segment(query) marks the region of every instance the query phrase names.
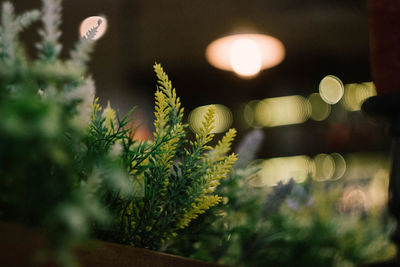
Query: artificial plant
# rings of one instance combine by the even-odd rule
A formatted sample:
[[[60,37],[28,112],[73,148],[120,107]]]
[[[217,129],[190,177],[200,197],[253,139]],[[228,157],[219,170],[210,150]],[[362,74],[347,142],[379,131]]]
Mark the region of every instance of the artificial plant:
[[[79,40],[67,59],[60,58],[62,46],[60,42],[61,0],[42,0],[43,8],[15,16],[13,5],[9,2],[3,3],[0,32],[0,219],[37,226],[46,229],[50,249],[61,264],[70,265],[76,263],[71,255],[71,248],[92,236],[101,239],[142,247],[157,249],[199,215],[221,201],[221,197],[214,193],[215,188],[228,173],[236,158],[234,154],[226,156],[236,132],[232,128],[213,149],[208,144],[213,138],[212,132],[216,107],[210,106],[200,132],[192,142],[186,139],[186,126],[183,122],[183,109],[167,75],[159,64],[153,65],[158,79],[155,108],[154,141],[138,142],[133,139],[134,130],[129,127],[132,116],[131,112],[121,118],[109,105],[103,109],[94,97],[95,93],[94,83],[87,71],[87,66],[101,20]],[[39,18],[43,22],[39,33],[42,40],[37,44],[38,56],[30,58],[19,38],[19,33]]]
[[[116,130],[115,114],[109,107],[106,113],[111,115],[103,119],[98,104],[94,109],[94,118],[91,125],[93,134],[101,134],[95,139],[108,144],[119,146],[120,153],[119,158],[130,176],[130,180],[135,187],[134,195],[125,195],[118,192],[111,192],[107,199],[107,204],[113,212],[113,222],[104,229],[99,229],[98,234],[101,238],[135,246],[156,249],[161,248],[165,241],[176,235],[194,219],[207,210],[221,201],[221,197],[214,193],[222,178],[226,177],[237,158],[234,154],[226,155],[237,131],[230,129],[214,148],[207,144],[213,139],[212,131],[214,122],[215,106],[210,106],[203,120],[202,126],[194,141],[189,141],[185,138],[186,134],[185,130],[187,126],[182,122],[183,114],[183,109],[170,80],[159,64],[155,64],[154,69],[158,78],[158,84],[155,96],[155,105],[154,140],[145,142],[134,141],[129,134],[110,142],[107,137]]]

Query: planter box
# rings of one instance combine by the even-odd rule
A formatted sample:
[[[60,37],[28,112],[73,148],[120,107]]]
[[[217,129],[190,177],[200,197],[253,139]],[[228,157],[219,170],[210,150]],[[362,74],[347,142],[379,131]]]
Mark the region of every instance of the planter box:
[[[106,242],[101,241],[97,241],[94,249],[77,249],[76,253],[78,261],[80,262],[82,267],[115,267],[120,266],[129,267],[133,266],[148,267],[182,267],[186,266],[195,267],[221,267],[221,265],[212,264],[163,253]],[[33,261],[36,254],[44,245],[45,241],[43,233],[29,229],[19,225],[8,223],[0,222],[0,265],[9,267],[18,266],[35,266]],[[57,266],[55,263],[47,262],[37,266],[46,267]]]

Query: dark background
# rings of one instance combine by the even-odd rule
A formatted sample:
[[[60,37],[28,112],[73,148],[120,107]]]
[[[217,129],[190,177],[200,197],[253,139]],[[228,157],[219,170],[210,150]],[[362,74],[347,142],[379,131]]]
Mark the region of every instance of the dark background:
[[[318,84],[323,77],[330,74],[340,77],[344,83],[363,82],[370,81],[368,21],[366,2],[361,0],[250,0],[245,1],[223,0],[194,0],[190,1],[174,0],[82,0],[64,0],[63,29],[64,58],[78,37],[78,28],[81,21],[88,16],[103,14],[108,18],[108,32],[98,43],[90,66],[97,86],[97,94],[104,104],[108,100],[123,113],[135,105],[139,106],[137,115],[151,130],[153,117],[153,97],[156,82],[152,67],[155,61],[162,63],[176,88],[187,114],[196,107],[205,104],[223,104],[232,110],[234,118],[233,126],[239,130],[239,138],[250,129],[242,123],[241,106],[250,100],[297,94],[305,96],[318,91]],[[319,153],[388,152],[389,142],[382,123],[365,118],[360,112],[348,112],[335,105],[329,118],[322,122],[309,121],[302,124],[262,129],[266,135],[259,157],[264,158],[304,154],[313,156]],[[230,33],[249,30],[271,35],[281,40],[286,48],[286,58],[280,65],[263,71],[254,79],[244,80],[231,73],[216,69],[207,63],[204,55],[206,46],[215,39]],[[15,0],[14,4],[19,11],[40,6],[40,0]],[[31,30],[23,35],[31,43],[38,39],[35,30]]]

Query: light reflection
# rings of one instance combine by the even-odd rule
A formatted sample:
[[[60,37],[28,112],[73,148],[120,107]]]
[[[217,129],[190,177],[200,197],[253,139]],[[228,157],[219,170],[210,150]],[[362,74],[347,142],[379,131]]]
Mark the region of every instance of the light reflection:
[[[334,162],[335,169],[333,175],[330,180],[337,180],[343,177],[346,171],[346,162],[343,156],[338,153],[333,153],[329,156],[331,156]]]
[[[319,154],[314,157],[315,167],[315,172],[313,176],[314,180],[319,181],[325,181],[329,180],[333,177],[335,170],[335,164],[334,160],[331,155],[323,154]]]
[[[255,119],[256,123],[262,126],[271,127],[294,124],[298,124],[307,121],[311,114],[311,106],[308,100],[301,96],[295,95],[293,96],[289,96],[273,98],[269,98],[259,101],[255,107],[254,114],[255,112]]]
[[[288,182],[291,178],[298,182],[303,182],[310,174],[314,172],[315,166],[311,158],[305,155],[296,156],[275,158],[268,159],[263,161],[260,165],[261,170],[259,172],[257,176],[252,179],[251,185],[255,187],[270,186],[276,185],[279,181]]]
[[[251,186],[269,186],[274,185],[280,181],[287,182],[291,177],[298,182],[304,181],[307,177],[311,177],[317,181],[332,181],[340,179],[346,179],[346,181],[356,181],[362,179],[369,179],[373,181],[377,180],[378,186],[374,186],[375,189],[370,189],[377,191],[376,199],[372,202],[381,203],[386,200],[386,193],[378,193],[381,192],[386,192],[388,184],[389,168],[389,162],[387,156],[379,154],[364,154],[360,153],[354,154],[348,154],[343,156],[338,153],[330,154],[319,154],[312,158],[305,155],[301,155],[289,157],[281,157],[255,161],[251,164],[259,167],[260,171],[251,181]],[[374,197],[370,197],[368,192],[368,198],[374,199]]]
[[[213,133],[219,133],[224,132],[231,126],[232,122],[232,112],[224,105],[218,104],[214,105],[216,109],[214,126]],[[207,112],[209,105],[205,106],[202,106],[195,109],[189,114],[189,125],[192,130],[197,133],[199,132],[202,126],[202,122]]]
[[[97,30],[96,34],[92,40],[96,40],[102,37],[105,33],[107,29],[107,21],[104,17],[98,16],[92,16],[83,20],[81,24],[80,23],[79,32],[81,37],[84,37],[89,30],[97,26],[99,26]]]
[[[377,94],[376,89],[373,83],[371,82],[367,82],[363,83],[358,83],[346,84],[345,87],[344,96],[341,102],[341,103],[346,110],[353,111],[357,111],[361,109],[361,106],[364,101],[368,98]]]
[[[308,96],[308,101],[310,102],[311,106],[311,119],[315,120],[316,121],[322,121],[326,119],[330,114],[331,110],[331,106],[326,103],[321,97],[319,93],[314,93]]]
[[[337,77],[332,75],[328,75],[322,79],[319,85],[319,92],[322,98],[326,103],[331,104],[335,104],[342,98],[344,91],[344,87],[342,81]]]
[[[252,101],[251,101],[246,104],[245,105],[243,111],[243,116],[245,121],[248,126],[256,127],[260,126],[256,124],[255,117],[255,111],[254,113],[255,107],[259,101],[258,100],[254,100]]]

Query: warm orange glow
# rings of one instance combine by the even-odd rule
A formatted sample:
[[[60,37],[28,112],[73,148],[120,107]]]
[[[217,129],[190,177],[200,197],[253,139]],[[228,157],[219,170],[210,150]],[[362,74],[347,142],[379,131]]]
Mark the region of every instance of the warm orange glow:
[[[82,36],[83,38],[90,29],[99,25],[97,32],[93,40],[96,40],[102,37],[105,33],[107,29],[107,21],[104,17],[98,16],[91,16],[82,21],[79,30],[81,38]]]
[[[206,50],[206,57],[209,63],[215,67],[224,70],[236,72],[239,76],[250,77],[256,75],[261,70],[273,67],[277,65],[283,61],[285,54],[285,49],[282,43],[277,39],[268,35],[258,34],[237,34],[224,37],[216,40],[209,44]]]

